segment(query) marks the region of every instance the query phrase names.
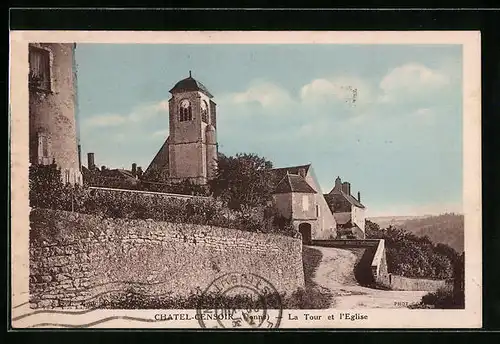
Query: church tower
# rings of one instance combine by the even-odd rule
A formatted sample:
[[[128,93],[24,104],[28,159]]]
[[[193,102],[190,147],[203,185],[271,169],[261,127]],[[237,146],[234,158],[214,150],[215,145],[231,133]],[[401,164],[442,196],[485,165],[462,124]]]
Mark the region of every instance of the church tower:
[[[169,101],[169,137],[166,142],[168,146],[168,180],[174,182],[179,182],[187,179],[197,184],[206,184],[214,175],[216,166],[217,152],[216,129],[216,104],[212,101],[213,97],[206,87],[192,77],[190,72],[189,77],[178,82],[169,92],[173,95]]]

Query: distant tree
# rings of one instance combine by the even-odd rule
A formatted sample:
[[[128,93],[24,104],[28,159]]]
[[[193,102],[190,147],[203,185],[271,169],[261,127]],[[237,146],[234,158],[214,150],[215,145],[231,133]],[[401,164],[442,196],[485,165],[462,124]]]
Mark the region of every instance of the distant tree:
[[[396,274],[408,277],[431,278],[445,279],[454,276],[454,257],[456,253],[451,247],[442,244],[434,245],[428,236],[417,236],[401,228],[390,226],[386,229],[381,229],[377,224],[367,220],[366,225],[366,234],[368,238],[384,239],[386,243],[387,253],[387,260],[389,271]]]
[[[243,205],[252,207],[259,206],[265,206],[271,198],[273,188],[275,183],[274,176],[271,170],[272,166],[272,162],[255,154],[240,153],[233,156],[226,156],[219,153],[217,165],[216,176],[210,183],[210,187],[214,196],[227,202],[228,206],[233,209],[241,210]]]
[[[378,224],[367,219],[366,221],[365,219],[365,231],[367,232],[380,231],[380,226]]]

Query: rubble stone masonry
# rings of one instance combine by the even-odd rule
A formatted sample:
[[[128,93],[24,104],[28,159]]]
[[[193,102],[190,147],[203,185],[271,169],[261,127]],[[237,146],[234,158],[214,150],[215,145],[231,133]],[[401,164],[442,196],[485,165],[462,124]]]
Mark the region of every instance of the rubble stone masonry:
[[[43,209],[33,209],[31,214],[30,243],[30,307],[35,308],[88,308],[90,304],[95,308],[108,294],[130,290],[150,296],[162,295],[185,296],[204,289],[217,277],[230,272],[244,272],[257,274],[271,282],[280,293],[291,293],[305,285],[302,262],[302,245],[300,239],[268,234],[259,234],[224,228],[189,224],[163,223],[150,220],[109,219],[91,215]]]

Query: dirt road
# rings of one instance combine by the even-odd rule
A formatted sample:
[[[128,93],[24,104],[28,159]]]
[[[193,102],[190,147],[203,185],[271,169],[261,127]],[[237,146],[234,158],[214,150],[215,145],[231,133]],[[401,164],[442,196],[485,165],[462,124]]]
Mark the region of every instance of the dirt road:
[[[321,292],[329,293],[333,296],[330,308],[341,309],[382,308],[398,308],[405,307],[410,304],[419,302],[427,292],[423,291],[392,291],[380,290],[363,287],[358,284],[354,276],[354,269],[358,258],[352,251],[344,249],[314,246],[309,248],[321,252],[322,256],[318,266],[312,274],[311,280]]]

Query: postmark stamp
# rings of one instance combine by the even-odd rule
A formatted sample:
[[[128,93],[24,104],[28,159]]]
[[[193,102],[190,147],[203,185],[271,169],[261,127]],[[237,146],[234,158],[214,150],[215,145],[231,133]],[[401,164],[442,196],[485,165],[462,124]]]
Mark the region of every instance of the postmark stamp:
[[[196,312],[196,318],[202,328],[279,328],[283,313],[281,296],[271,282],[261,276],[251,273],[244,273],[234,272],[222,275],[211,282],[201,295],[200,299]]]

